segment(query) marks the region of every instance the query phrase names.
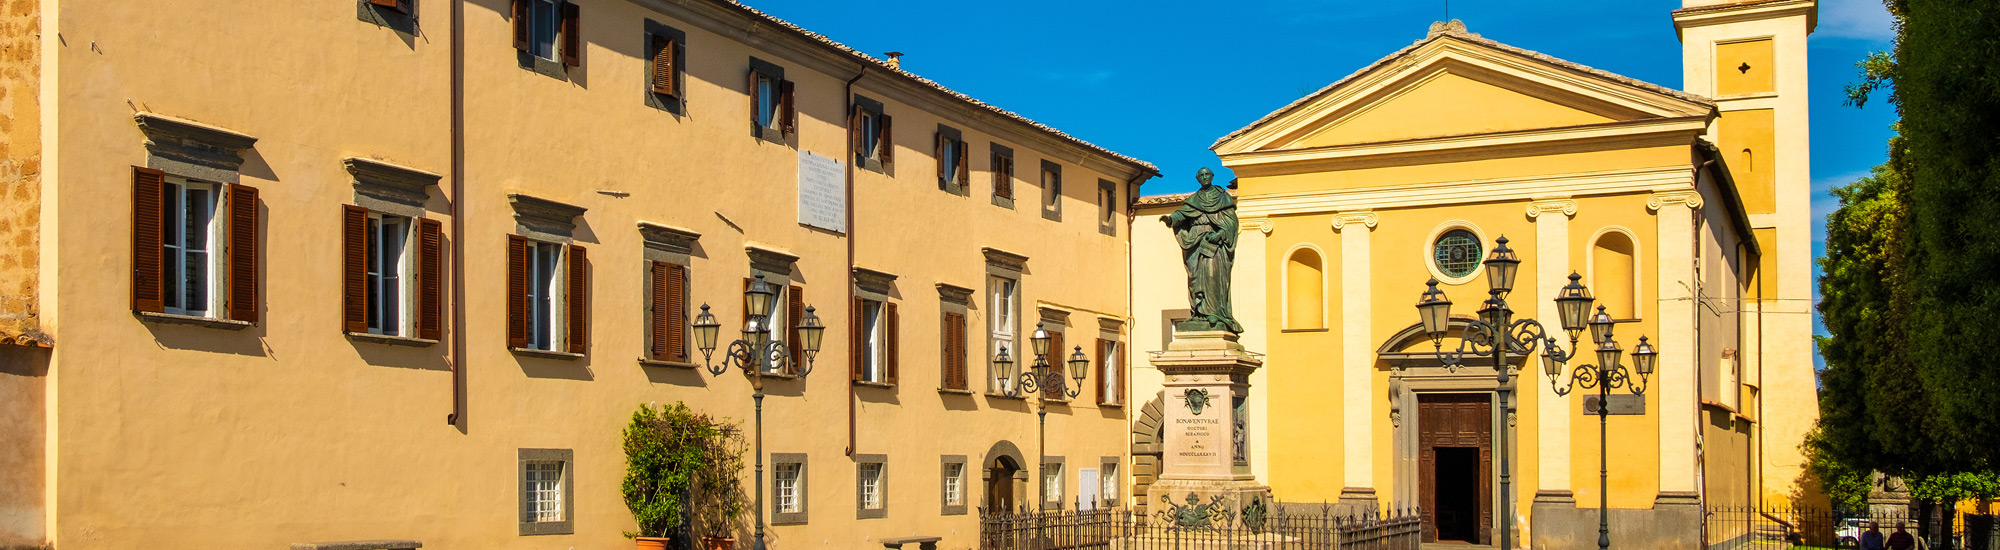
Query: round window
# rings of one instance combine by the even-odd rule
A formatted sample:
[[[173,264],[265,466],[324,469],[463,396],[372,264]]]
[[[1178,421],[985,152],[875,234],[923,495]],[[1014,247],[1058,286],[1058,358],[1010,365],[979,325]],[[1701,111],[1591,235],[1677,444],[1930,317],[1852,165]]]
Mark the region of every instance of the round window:
[[[1453,229],[1442,234],[1434,244],[1433,249],[1434,262],[1438,270],[1449,277],[1456,278],[1469,276],[1478,269],[1482,253],[1482,244],[1474,234],[1464,229]]]

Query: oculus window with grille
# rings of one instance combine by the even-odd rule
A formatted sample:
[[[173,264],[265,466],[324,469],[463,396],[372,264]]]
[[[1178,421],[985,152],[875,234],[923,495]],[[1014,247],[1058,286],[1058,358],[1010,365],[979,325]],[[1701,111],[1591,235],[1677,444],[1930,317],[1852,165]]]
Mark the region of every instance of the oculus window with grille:
[[[560,461],[531,461],[525,464],[524,483],[525,500],[527,505],[523,522],[564,522],[564,511],[562,507],[562,479],[564,472],[564,463]]]
[[[1461,278],[1470,276],[1479,269],[1482,256],[1482,244],[1474,234],[1464,229],[1453,229],[1442,234],[1433,245],[1432,255],[1437,270],[1451,278]]]

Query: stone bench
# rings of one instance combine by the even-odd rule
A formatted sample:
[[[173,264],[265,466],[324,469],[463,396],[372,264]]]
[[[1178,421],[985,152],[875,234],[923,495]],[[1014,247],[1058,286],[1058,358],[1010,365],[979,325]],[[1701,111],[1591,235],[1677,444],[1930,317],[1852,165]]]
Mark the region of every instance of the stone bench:
[[[384,539],[382,540],[364,540],[294,543],[290,546],[290,550],[415,550],[420,548],[424,545],[419,541],[413,540],[404,540]]]
[[[938,541],[943,537],[935,536],[911,536],[897,538],[883,539],[880,541],[883,545],[885,549],[895,549],[900,550],[907,544],[915,544],[919,550],[936,550]]]

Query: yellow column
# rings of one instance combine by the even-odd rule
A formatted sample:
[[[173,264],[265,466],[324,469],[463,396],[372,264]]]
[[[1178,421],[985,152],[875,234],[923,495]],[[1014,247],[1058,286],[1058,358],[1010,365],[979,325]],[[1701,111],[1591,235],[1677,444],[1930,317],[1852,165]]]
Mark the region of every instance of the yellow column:
[[[1694,216],[1702,206],[1702,198],[1694,190],[1655,193],[1648,199],[1648,208],[1656,211],[1658,228],[1657,264],[1658,334],[1654,341],[1659,352],[1649,394],[1658,400],[1660,460],[1660,500],[1677,502],[1694,498],[1697,489],[1695,469],[1696,421],[1695,303],[1691,291],[1694,282]],[[1620,331],[1614,335],[1629,350],[1638,335]]]
[[[1372,503],[1374,497],[1372,432],[1376,423],[1373,413],[1379,400],[1372,390],[1373,354],[1370,248],[1370,234],[1379,219],[1371,210],[1337,213],[1332,220],[1332,228],[1341,233],[1341,269],[1342,317],[1338,322],[1342,332],[1341,374],[1342,429],[1344,452],[1342,504]]]
[[[1577,203],[1570,199],[1537,200],[1528,206],[1527,215],[1535,221],[1537,243],[1536,270],[1537,292],[1534,296],[1537,304],[1537,317],[1558,341],[1567,343],[1567,336],[1560,327],[1560,317],[1553,299],[1568,282],[1567,276],[1571,273],[1568,220],[1577,212]],[[1570,399],[1555,394],[1552,387],[1542,382],[1544,378],[1529,370],[1520,383],[1539,387],[1538,412],[1538,492],[1570,492]],[[1536,367],[1535,361],[1529,361],[1530,368]]]

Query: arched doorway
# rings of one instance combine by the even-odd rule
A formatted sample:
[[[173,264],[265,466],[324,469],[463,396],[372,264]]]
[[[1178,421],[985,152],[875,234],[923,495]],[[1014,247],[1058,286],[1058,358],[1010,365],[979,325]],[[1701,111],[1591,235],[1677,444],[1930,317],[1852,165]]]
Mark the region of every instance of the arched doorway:
[[[1009,513],[1021,510],[1022,503],[1021,499],[1027,495],[1027,472],[1024,467],[1025,459],[1018,447],[1009,441],[1001,440],[992,446],[980,462],[985,497],[982,503],[983,513]]]

